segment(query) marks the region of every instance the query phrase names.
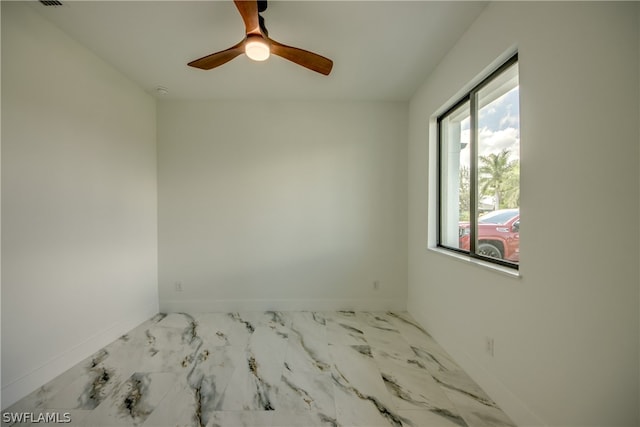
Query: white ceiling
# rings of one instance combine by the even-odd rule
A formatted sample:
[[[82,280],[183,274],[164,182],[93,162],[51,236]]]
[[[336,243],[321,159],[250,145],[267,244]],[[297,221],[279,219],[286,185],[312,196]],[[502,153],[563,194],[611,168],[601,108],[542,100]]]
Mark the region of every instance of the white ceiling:
[[[169,92],[164,98],[179,99],[281,99],[408,100],[418,87],[484,8],[487,2],[443,1],[271,1],[263,14],[270,37],[279,42],[318,53],[335,61],[330,76],[323,76],[278,57],[273,57],[262,63],[253,62],[243,55],[220,67],[205,71],[186,66],[189,61],[229,47],[244,38],[244,24],[232,1],[75,1],[63,0],[64,6],[47,7],[35,2],[31,5],[67,33],[156,97],[156,86],[165,86]]]

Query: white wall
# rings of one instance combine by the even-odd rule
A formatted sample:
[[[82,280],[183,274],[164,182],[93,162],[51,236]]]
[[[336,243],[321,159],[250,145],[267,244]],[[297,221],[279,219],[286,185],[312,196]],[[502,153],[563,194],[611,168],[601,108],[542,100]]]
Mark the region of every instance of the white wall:
[[[155,133],[155,101],[116,71],[43,19],[27,5],[2,2],[2,357],[2,404],[3,408],[78,362],[158,311],[157,290],[157,211]]]
[[[158,106],[160,306],[162,310],[189,310],[210,311],[278,309],[282,310],[356,308],[380,309],[403,308],[406,302],[407,140],[407,104],[366,102],[196,102],[162,101]],[[174,283],[183,282],[183,293],[175,292]],[[372,291],[372,282],[380,280],[380,290]]]
[[[1,244],[2,240],[2,229],[1,224],[0,226],[0,309],[2,302],[2,264],[1,260],[2,246]],[[2,372],[1,368],[2,360],[2,344],[0,338],[0,407],[1,409],[2,395],[1,387],[2,381]],[[1,143],[2,125],[0,119],[0,189],[1,187],[1,178],[2,174],[1,161],[1,155],[2,151],[1,148],[2,144]],[[0,190],[0,225],[1,223],[2,213],[1,205],[2,207],[1,192]],[[2,72],[1,59],[1,54],[0,56],[0,83],[1,81]],[[2,317],[0,311],[0,331],[2,331]],[[0,24],[2,19],[2,7],[0,7]],[[1,92],[1,83],[0,84],[0,101],[2,97]],[[2,36],[0,30],[0,47],[1,43]]]
[[[490,4],[414,96],[410,106],[409,189],[409,274],[408,309],[521,425],[580,426],[637,426],[640,422],[638,413],[639,207],[639,83],[638,16],[636,3],[499,2]],[[434,226],[435,179],[428,173],[435,163],[433,117],[499,59],[517,47],[520,55],[521,111],[521,210],[523,218],[521,240],[521,278],[515,278],[426,249],[435,243]],[[484,354],[483,342],[486,335],[495,338],[495,358]]]

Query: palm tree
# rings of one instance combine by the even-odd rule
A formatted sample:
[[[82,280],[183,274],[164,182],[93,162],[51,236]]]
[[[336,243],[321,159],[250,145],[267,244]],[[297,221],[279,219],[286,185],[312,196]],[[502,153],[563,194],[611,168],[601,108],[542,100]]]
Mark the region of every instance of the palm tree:
[[[468,221],[470,216],[470,172],[469,168],[465,166],[461,166],[459,172],[459,203],[460,221]]]
[[[518,182],[514,182],[517,161],[509,161],[509,149],[503,149],[500,153],[496,154],[493,153],[486,156],[479,156],[480,164],[479,171],[480,193],[486,195],[492,195],[494,199],[494,209],[498,209],[502,208],[504,196],[509,193],[513,193],[514,187],[519,187]],[[513,203],[514,199],[514,194],[509,194],[509,204]],[[519,199],[519,193],[515,200]]]
[[[511,161],[511,167],[507,175],[504,187],[504,191],[502,199],[503,207],[506,208],[514,208],[519,207],[520,195],[520,164],[518,160]]]

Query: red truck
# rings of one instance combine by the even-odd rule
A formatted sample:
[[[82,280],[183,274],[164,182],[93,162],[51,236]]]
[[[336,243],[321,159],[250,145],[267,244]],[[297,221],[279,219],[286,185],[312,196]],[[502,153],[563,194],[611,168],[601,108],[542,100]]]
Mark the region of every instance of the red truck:
[[[500,259],[515,263],[519,263],[519,230],[520,220],[519,209],[503,209],[490,212],[482,216],[478,220],[478,240],[476,251],[478,254],[493,258]],[[468,251],[470,248],[470,227],[469,222],[459,222],[459,248]]]

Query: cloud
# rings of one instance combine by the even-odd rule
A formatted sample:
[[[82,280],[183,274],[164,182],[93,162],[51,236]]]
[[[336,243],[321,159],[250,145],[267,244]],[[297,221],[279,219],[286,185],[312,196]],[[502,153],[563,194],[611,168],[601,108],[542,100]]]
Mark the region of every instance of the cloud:
[[[509,127],[504,129],[493,131],[487,128],[482,128],[479,133],[479,155],[484,156],[491,154],[496,154],[500,152],[504,149],[508,149],[511,154],[511,160],[519,159],[520,138],[518,128],[513,127]]]
[[[519,116],[512,115],[509,111],[508,115],[500,119],[499,125],[501,129],[502,129],[506,127],[512,127],[519,128]]]
[[[478,156],[486,156],[490,154],[497,154],[506,149],[511,153],[510,160],[519,160],[520,153],[519,120],[519,88],[516,87],[483,107],[478,112],[479,139]],[[468,167],[470,154],[469,144],[470,140],[470,120],[468,117],[461,121],[460,143],[467,146],[460,153],[460,165]]]
[[[510,153],[510,160],[518,160],[520,155],[520,144],[519,129],[511,127],[495,131],[493,131],[485,127],[480,130],[479,135],[479,156],[486,156],[490,154],[499,154],[503,149],[507,149]],[[468,145],[460,153],[460,165],[469,167],[470,161],[470,149]],[[464,143],[469,141],[470,131],[468,130],[461,133],[461,141]]]

